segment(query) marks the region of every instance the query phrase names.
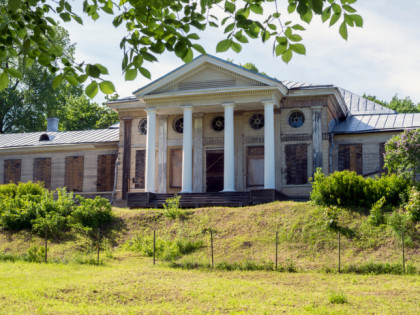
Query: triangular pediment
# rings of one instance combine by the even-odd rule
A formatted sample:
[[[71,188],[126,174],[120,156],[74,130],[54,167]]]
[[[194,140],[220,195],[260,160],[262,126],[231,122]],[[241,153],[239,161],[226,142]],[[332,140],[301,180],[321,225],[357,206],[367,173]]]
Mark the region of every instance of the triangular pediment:
[[[279,81],[248,70],[234,64],[209,55],[202,55],[189,63],[178,68],[157,80],[142,88],[133,93],[139,98],[149,95],[180,93],[184,91],[198,91],[232,89],[236,87],[240,88],[269,86],[279,88],[283,94],[287,93],[287,88]]]

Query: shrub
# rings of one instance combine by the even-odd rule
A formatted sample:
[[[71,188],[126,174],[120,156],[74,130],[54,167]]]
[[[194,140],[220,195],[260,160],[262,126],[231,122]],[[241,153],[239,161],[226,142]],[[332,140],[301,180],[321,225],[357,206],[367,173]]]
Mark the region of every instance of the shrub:
[[[369,219],[370,224],[375,225],[373,226],[378,226],[385,223],[385,219],[384,215],[383,206],[386,201],[385,197],[383,197],[377,201],[373,206],[370,212]]]
[[[357,264],[352,264],[348,266],[344,267],[343,273],[367,274],[372,274],[376,275],[383,274],[393,274],[397,275],[404,274],[403,267],[401,264],[378,263],[372,262],[367,262],[369,263]],[[417,270],[414,266],[408,265],[406,269],[406,274],[416,274]]]
[[[329,297],[329,302],[333,304],[343,304],[348,303],[348,301],[346,296],[340,289],[340,292],[331,291]]]
[[[401,178],[394,174],[373,178],[364,178],[354,172],[347,171],[335,172],[327,176],[322,173],[321,169],[317,169],[313,179],[311,179],[312,185],[311,199],[317,204],[329,206],[333,205],[350,208],[363,213],[368,214],[371,207],[384,196],[386,200],[383,206],[387,209],[401,204],[408,196],[410,184],[408,180]]]
[[[406,212],[407,210],[410,216],[410,217],[413,222],[419,222],[420,220],[420,191],[415,187],[413,187],[410,192],[409,199],[406,205],[405,206]]]
[[[104,198],[97,196],[93,199],[84,198],[80,196],[76,196],[76,198],[80,204],[71,214],[72,220],[73,223],[85,228],[98,230],[97,229],[107,224],[111,223],[114,217],[112,212],[112,208],[108,200]]]
[[[184,211],[179,207],[179,203],[181,198],[181,196],[175,195],[176,196],[166,199],[166,203],[162,205],[164,209],[163,211],[165,216],[171,219],[182,218],[184,217]]]

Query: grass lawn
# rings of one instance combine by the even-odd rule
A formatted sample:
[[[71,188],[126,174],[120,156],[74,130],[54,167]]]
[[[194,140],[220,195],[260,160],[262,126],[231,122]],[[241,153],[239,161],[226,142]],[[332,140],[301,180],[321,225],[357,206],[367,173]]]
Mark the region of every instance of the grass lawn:
[[[127,313],[236,313],[261,314],[266,313],[355,314],[398,314],[420,314],[420,276],[414,276],[326,274],[317,272],[301,273],[283,273],[256,271],[237,271],[233,272],[171,269],[160,263],[153,267],[150,258],[143,258],[131,253],[122,253],[103,266],[67,264],[43,264],[20,262],[0,262],[0,313],[99,313],[104,314]],[[341,299],[333,299],[334,294],[341,296]]]

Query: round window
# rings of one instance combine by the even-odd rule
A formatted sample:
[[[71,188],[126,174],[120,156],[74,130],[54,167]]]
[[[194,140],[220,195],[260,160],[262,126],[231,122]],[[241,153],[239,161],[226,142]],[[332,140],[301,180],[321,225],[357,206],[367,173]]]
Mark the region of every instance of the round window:
[[[251,116],[249,122],[251,127],[256,130],[261,129],[263,126],[264,128],[264,116],[261,114],[255,114]]]
[[[305,120],[305,118],[302,112],[298,111],[294,111],[289,114],[288,122],[290,126],[294,128],[298,128],[302,126]]]
[[[146,135],[147,133],[147,119],[141,119],[138,126],[139,131],[141,135]]]
[[[183,117],[178,117],[180,118],[176,118],[173,122],[173,129],[178,133],[183,133]]]
[[[212,121],[211,125],[213,130],[218,131],[218,132],[224,130],[224,117],[222,116],[216,116]]]

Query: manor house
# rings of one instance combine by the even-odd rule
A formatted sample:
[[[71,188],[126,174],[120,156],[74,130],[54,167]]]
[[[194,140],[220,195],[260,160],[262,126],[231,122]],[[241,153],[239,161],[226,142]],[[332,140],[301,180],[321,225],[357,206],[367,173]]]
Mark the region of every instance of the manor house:
[[[311,189],[309,179],[318,167],[326,174],[339,170],[349,169],[365,176],[379,174],[383,169],[384,142],[406,128],[420,128],[420,114],[401,114],[334,85],[319,85],[279,80],[253,72],[210,55],[203,55],[151,83],[135,91],[134,96],[113,101],[107,104],[119,114],[121,122],[107,129],[69,132],[58,132],[53,128],[45,132],[0,135],[0,183],[24,181],[43,181],[48,188],[66,187],[70,190],[89,196],[103,195],[120,204],[127,204],[131,207],[160,205],[171,194],[181,194],[181,204],[190,207],[206,205],[246,205],[286,198],[307,198]]]

